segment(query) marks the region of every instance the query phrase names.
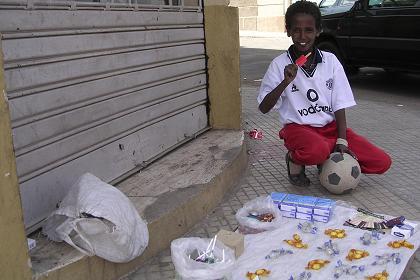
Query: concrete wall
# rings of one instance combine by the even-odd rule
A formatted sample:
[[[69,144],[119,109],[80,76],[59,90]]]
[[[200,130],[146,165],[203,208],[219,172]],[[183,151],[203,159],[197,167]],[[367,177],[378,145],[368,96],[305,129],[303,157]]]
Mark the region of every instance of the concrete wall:
[[[240,129],[241,125],[241,110],[239,60],[239,38],[238,15],[238,8],[225,6],[226,2],[218,0],[216,1],[206,1],[204,7],[205,32],[206,42],[206,52],[208,59],[208,91],[210,106],[210,124],[213,128],[222,129]]]
[[[3,57],[1,49],[1,38],[0,41],[0,140],[0,265],[1,279],[15,280],[25,280],[31,278],[30,260],[28,255],[28,251],[23,222],[22,209],[16,172],[15,159],[13,148],[8,104],[6,98],[3,67]]]
[[[232,6],[238,7],[239,11],[239,26],[240,30],[248,31],[271,32],[284,32],[284,15],[287,8],[290,3],[290,0],[232,0],[230,4]]]

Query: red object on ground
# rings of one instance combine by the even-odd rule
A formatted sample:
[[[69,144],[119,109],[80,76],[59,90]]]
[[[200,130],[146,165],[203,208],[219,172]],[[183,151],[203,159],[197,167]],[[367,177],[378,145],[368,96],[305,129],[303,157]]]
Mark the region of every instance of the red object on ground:
[[[305,55],[301,55],[295,62],[296,65],[301,66],[305,64],[307,60],[307,59],[311,54],[311,52],[309,52],[309,53]]]
[[[258,129],[254,129],[250,131],[249,134],[250,137],[256,139],[262,139],[262,132],[257,130]]]

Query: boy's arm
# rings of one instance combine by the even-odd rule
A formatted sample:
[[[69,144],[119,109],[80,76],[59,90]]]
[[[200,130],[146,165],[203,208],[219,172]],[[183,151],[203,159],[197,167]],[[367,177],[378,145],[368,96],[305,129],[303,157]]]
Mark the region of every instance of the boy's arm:
[[[284,72],[284,80],[275,88],[268,94],[264,97],[263,101],[261,102],[259,106],[259,110],[264,114],[268,112],[274,107],[281,95],[289,84],[293,81],[296,76],[298,68],[295,64],[290,64],[285,67]]]
[[[338,110],[334,113],[335,115],[337,131],[337,138],[342,139],[344,140],[337,140],[337,142],[334,151],[342,153],[347,153],[354,157],[356,159],[357,159],[355,154],[348,148],[346,131],[347,129],[345,110],[344,108],[339,110]]]
[[[335,115],[337,131],[337,134],[338,138],[345,139],[346,141],[347,137],[346,132],[347,127],[346,120],[345,109],[342,109],[338,110],[334,113]]]
[[[280,84],[267,95],[259,105],[259,109],[262,113],[266,114],[267,113],[274,107],[281,95],[284,91],[288,84],[287,85],[284,79]]]

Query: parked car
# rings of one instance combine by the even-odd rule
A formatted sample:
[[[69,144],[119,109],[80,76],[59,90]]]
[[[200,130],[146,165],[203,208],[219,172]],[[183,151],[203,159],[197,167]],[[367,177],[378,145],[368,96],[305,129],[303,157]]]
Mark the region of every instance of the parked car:
[[[319,4],[322,15],[322,31],[316,42],[319,49],[329,51],[335,54],[347,70],[351,71],[363,66],[381,67],[387,70],[392,70],[414,72],[420,72],[420,0],[357,0],[351,7],[340,5],[351,0],[324,0]],[[326,5],[327,2],[335,2],[331,5]]]

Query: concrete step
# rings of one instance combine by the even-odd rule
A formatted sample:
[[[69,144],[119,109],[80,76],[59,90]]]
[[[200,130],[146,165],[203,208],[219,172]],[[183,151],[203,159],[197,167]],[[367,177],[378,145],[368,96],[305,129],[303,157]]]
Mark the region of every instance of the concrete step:
[[[30,252],[33,271],[33,279],[41,280],[73,280],[77,279],[90,280],[105,280],[118,279],[122,276],[140,267],[148,260],[170,245],[171,241],[181,236],[216,207],[228,190],[233,187],[247,166],[247,156],[243,132],[230,130],[211,130],[160,159],[141,171],[116,185],[119,189],[129,197],[148,226],[150,238],[148,247],[141,256],[128,263],[120,264],[112,263],[97,257],[89,257],[82,254],[65,243],[58,243],[50,241],[38,233],[30,237],[37,239],[37,247]]]

